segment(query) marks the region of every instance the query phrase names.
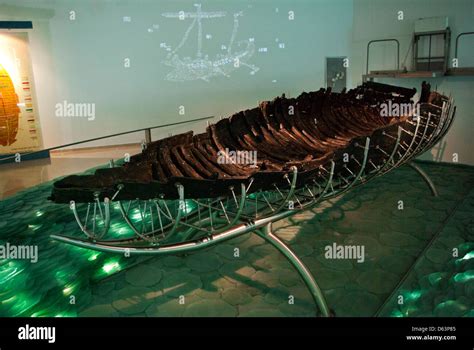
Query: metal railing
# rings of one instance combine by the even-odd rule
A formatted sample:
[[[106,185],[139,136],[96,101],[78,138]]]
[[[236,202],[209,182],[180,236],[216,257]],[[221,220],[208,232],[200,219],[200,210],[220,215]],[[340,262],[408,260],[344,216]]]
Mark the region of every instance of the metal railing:
[[[459,34],[458,34],[456,38],[455,49],[455,57],[457,60],[458,56],[458,46],[460,37],[467,35],[474,35],[474,32],[463,32]]]
[[[400,53],[400,44],[398,40],[393,38],[389,39],[381,39],[373,40],[369,41],[367,45],[366,70],[366,74],[369,74],[369,60],[370,46],[372,43],[379,42],[390,42],[392,41],[396,43],[397,45],[397,70],[399,69],[400,65],[399,59]]]
[[[173,126],[185,124],[212,119],[216,117],[210,116],[180,122],[172,123],[149,127],[137,129],[130,131],[122,132],[99,137],[89,139],[75,142],[63,145],[53,147],[32,152],[24,153],[21,154],[22,157],[32,155],[63,148],[69,147],[91,142],[105,139],[119,136],[129,134],[145,131],[145,143],[151,143],[151,130]],[[0,162],[5,161],[12,159],[16,157],[16,155],[12,155],[6,157],[0,158]]]

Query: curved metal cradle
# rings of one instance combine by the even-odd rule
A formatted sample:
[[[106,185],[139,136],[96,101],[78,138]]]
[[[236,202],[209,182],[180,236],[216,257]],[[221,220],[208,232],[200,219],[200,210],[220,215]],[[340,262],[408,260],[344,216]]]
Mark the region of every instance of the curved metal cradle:
[[[79,226],[86,238],[52,235],[53,239],[80,247],[111,253],[146,255],[162,255],[186,253],[206,248],[247,233],[254,232],[278,249],[296,269],[308,287],[318,307],[318,315],[329,316],[331,312],[315,279],[304,264],[288,246],[271,232],[272,223],[313,207],[322,201],[339,196],[353,188],[408,163],[417,156],[428,150],[446,135],[454,120],[455,110],[452,98],[443,97],[442,107],[425,102],[419,114],[405,123],[376,131],[369,137],[353,139],[346,149],[350,154],[338,154],[327,165],[321,165],[315,176],[300,181],[297,167],[293,167],[283,175],[283,181],[273,185],[272,190],[253,189],[254,181],[251,177],[247,183],[241,183],[239,191],[232,187],[228,189],[232,196],[203,199],[186,199],[186,186],[176,182],[177,199],[170,200],[162,197],[143,200],[115,201],[115,197],[123,190],[123,185],[118,186],[114,195],[101,201],[96,197],[94,202],[85,204],[82,217],[78,202],[70,201],[70,207]],[[133,233],[133,237],[104,239],[111,226],[111,207],[116,204],[121,217]]]

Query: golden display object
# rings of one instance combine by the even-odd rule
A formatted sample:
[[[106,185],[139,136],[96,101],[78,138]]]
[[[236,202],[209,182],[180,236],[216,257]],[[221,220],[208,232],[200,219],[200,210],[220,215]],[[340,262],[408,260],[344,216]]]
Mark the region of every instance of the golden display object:
[[[14,143],[18,132],[19,118],[20,110],[18,106],[18,97],[15,91],[13,82],[5,68],[0,63],[0,145],[4,146],[8,146]]]

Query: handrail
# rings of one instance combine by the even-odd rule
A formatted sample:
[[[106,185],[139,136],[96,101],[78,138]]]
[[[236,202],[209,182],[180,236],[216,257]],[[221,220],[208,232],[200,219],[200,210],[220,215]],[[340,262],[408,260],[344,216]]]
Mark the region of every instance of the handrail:
[[[393,38],[391,39],[381,39],[373,40],[369,41],[367,45],[366,70],[366,74],[369,74],[369,69],[368,71],[369,65],[369,52],[370,46],[372,43],[379,42],[383,42],[392,41],[396,42],[397,46],[397,69],[401,68],[400,67],[400,62],[399,64],[400,57],[399,59],[400,53],[400,44],[398,40]]]
[[[455,58],[458,59],[458,46],[459,38],[464,35],[473,35],[474,33],[474,32],[463,32],[459,34],[458,34],[456,38],[455,51]]]
[[[155,129],[184,124],[194,122],[211,119],[216,118],[213,116],[208,116],[210,117],[205,117],[184,121],[173,123],[156,126],[149,127],[113,134],[75,142],[64,145],[57,146],[33,152],[27,153],[22,154],[22,156],[26,156],[40,153],[53,150],[72,146],[90,142],[123,135],[128,134],[144,131],[146,132],[146,138],[149,138],[149,130]],[[15,158],[17,156],[13,155],[9,157],[0,158],[0,162],[6,160]]]

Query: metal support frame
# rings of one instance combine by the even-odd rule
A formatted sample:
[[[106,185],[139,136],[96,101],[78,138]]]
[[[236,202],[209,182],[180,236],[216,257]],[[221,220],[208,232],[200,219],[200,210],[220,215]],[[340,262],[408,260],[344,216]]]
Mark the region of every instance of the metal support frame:
[[[212,203],[204,204],[198,201],[194,201],[198,206],[198,210],[191,214],[185,213],[181,210],[186,204],[184,197],[184,186],[176,184],[179,196],[178,207],[174,216],[164,199],[155,200],[157,216],[153,216],[150,205],[150,215],[147,214],[147,201],[142,205],[138,203],[139,218],[142,224],[140,230],[129,216],[131,200],[126,209],[119,200],[117,205],[124,220],[135,234],[136,238],[131,239],[97,240],[95,234],[84,229],[75,205],[71,207],[78,223],[88,238],[84,240],[66,236],[52,235],[53,239],[81,247],[107,252],[146,255],[155,255],[172,254],[195,251],[250,232],[255,232],[280,251],[292,264],[303,279],[323,316],[329,316],[330,312],[323,295],[312,274],[291,249],[271,232],[271,223],[293,215],[297,212],[312,207],[329,196],[334,196],[345,192],[351,188],[360,178],[365,169],[369,150],[370,138],[366,138],[363,156],[357,163],[361,165],[351,182],[346,184],[339,182],[334,190],[333,178],[335,162],[331,160],[331,166],[324,186],[320,186],[317,182],[313,180],[313,192],[307,185],[303,188],[297,189],[298,169],[294,166],[284,178],[288,184],[288,189],[280,188],[276,185],[276,199],[272,199],[271,193],[255,192],[250,195],[256,197],[248,200],[249,191],[253,183],[252,178],[247,186],[242,182],[240,196],[236,195],[232,187],[231,190],[235,204],[225,206],[221,198],[215,199]],[[188,227],[206,232],[194,240],[177,243],[167,244],[165,238],[175,235],[181,227]],[[211,230],[204,230],[197,225],[189,223],[194,218],[202,223],[206,222],[211,224]],[[294,199],[299,204],[299,208],[291,209],[285,209],[289,202]],[[255,203],[255,216],[252,216],[253,209],[245,210],[246,202]],[[201,207],[209,211],[209,216],[203,220],[201,216]],[[164,228],[160,215],[164,216],[170,222]],[[112,198],[114,199],[125,186],[119,185],[117,191]],[[159,229],[155,229],[154,221],[158,218],[159,222]],[[110,213],[108,217],[106,229],[110,227]],[[147,245],[136,245],[137,242],[148,243]],[[145,232],[146,228],[151,226],[151,231]],[[264,203],[264,207],[259,207],[259,203]],[[156,235],[161,230],[163,236]],[[106,231],[101,233],[100,238],[105,235]],[[333,190],[327,194],[329,188]],[[259,195],[265,200],[259,199]],[[107,199],[107,205],[111,202]]]
[[[418,173],[428,185],[434,197],[438,197],[438,192],[433,182],[427,173],[419,166],[416,163],[412,162],[411,162],[407,164]]]
[[[110,227],[110,200],[107,198],[104,199],[104,211],[102,211],[101,204],[96,196],[96,200],[93,204],[93,212],[90,216],[90,203],[88,204],[87,209],[86,216],[83,224],[78,213],[77,208],[75,201],[70,201],[70,208],[73,212],[75,218],[82,232],[90,239],[94,241],[102,239],[107,233]],[[98,235],[96,232],[99,220],[103,221],[103,227],[100,233]],[[89,216],[92,223],[92,229],[88,228]]]
[[[94,201],[86,204],[84,223],[76,204],[72,201],[70,207],[81,230],[86,235],[85,239],[56,235],[50,235],[53,239],[73,245],[104,252],[134,255],[162,255],[188,253],[207,248],[244,234],[254,232],[284,255],[301,276],[323,316],[329,316],[331,313],[316,280],[309,270],[287,244],[277,237],[272,231],[272,223],[313,207],[323,200],[339,196],[358,185],[407,163],[420,174],[430,187],[433,195],[437,196],[436,188],[426,173],[417,165],[411,162],[416,156],[426,151],[444,137],[453,123],[455,112],[452,99],[448,97],[442,108],[438,107],[436,115],[421,115],[414,121],[409,121],[413,128],[406,130],[399,125],[396,136],[384,131],[381,135],[385,141],[391,138],[392,152],[384,152],[384,160],[375,165],[370,158],[370,152],[376,152],[380,160],[380,150],[377,143],[370,148],[371,139],[367,137],[363,146],[357,142],[351,143],[351,149],[363,149],[363,155],[351,156],[351,162],[341,167],[335,176],[335,160],[331,161],[329,170],[321,165],[319,173],[297,186],[299,176],[298,169],[294,167],[274,186],[274,190],[265,192],[256,190],[252,191],[253,177],[241,182],[240,194],[235,192],[233,187],[229,188],[229,197],[210,198],[206,200],[185,199],[185,187],[177,182],[178,200],[168,200],[161,198],[147,200],[142,204],[138,201],[138,208],[134,208],[135,216],[128,215],[133,201],[129,201],[126,209],[121,201],[116,201],[123,220],[130,227],[134,237],[103,239],[110,227],[111,218],[110,205],[125,185],[120,184],[111,199],[105,198],[104,203],[100,203],[97,196]],[[187,201],[192,201],[194,208],[188,211]],[[290,201],[300,205],[293,208],[288,205]],[[92,221],[92,230],[87,224]],[[405,137],[402,144],[402,131]],[[325,183],[319,184],[323,178]],[[354,165],[351,171],[350,164]],[[372,167],[367,169],[369,163]]]
[[[451,127],[455,117],[456,110],[453,104],[452,98],[448,98],[443,104],[443,107],[438,107],[440,110],[439,121],[435,129],[431,135],[427,135],[428,128],[430,123],[433,119],[431,113],[428,113],[424,127],[420,125],[423,116],[418,116],[415,131],[411,142],[408,148],[405,152],[394,165],[381,173],[384,174],[406,163],[419,174],[429,187],[434,197],[438,197],[438,192],[433,182],[429,176],[422,168],[412,161],[419,155],[422,154],[431,148],[445,136]],[[413,150],[412,146],[418,136],[421,140]],[[398,145],[399,138],[398,137],[397,144]]]
[[[272,232],[272,222],[269,222],[263,229],[255,231],[256,234],[277,249],[290,263],[297,271],[309,290],[313,299],[318,307],[322,315],[323,316],[327,317],[331,315],[328,305],[322,292],[313,275],[301,260],[290,248],[287,244],[286,244]]]

